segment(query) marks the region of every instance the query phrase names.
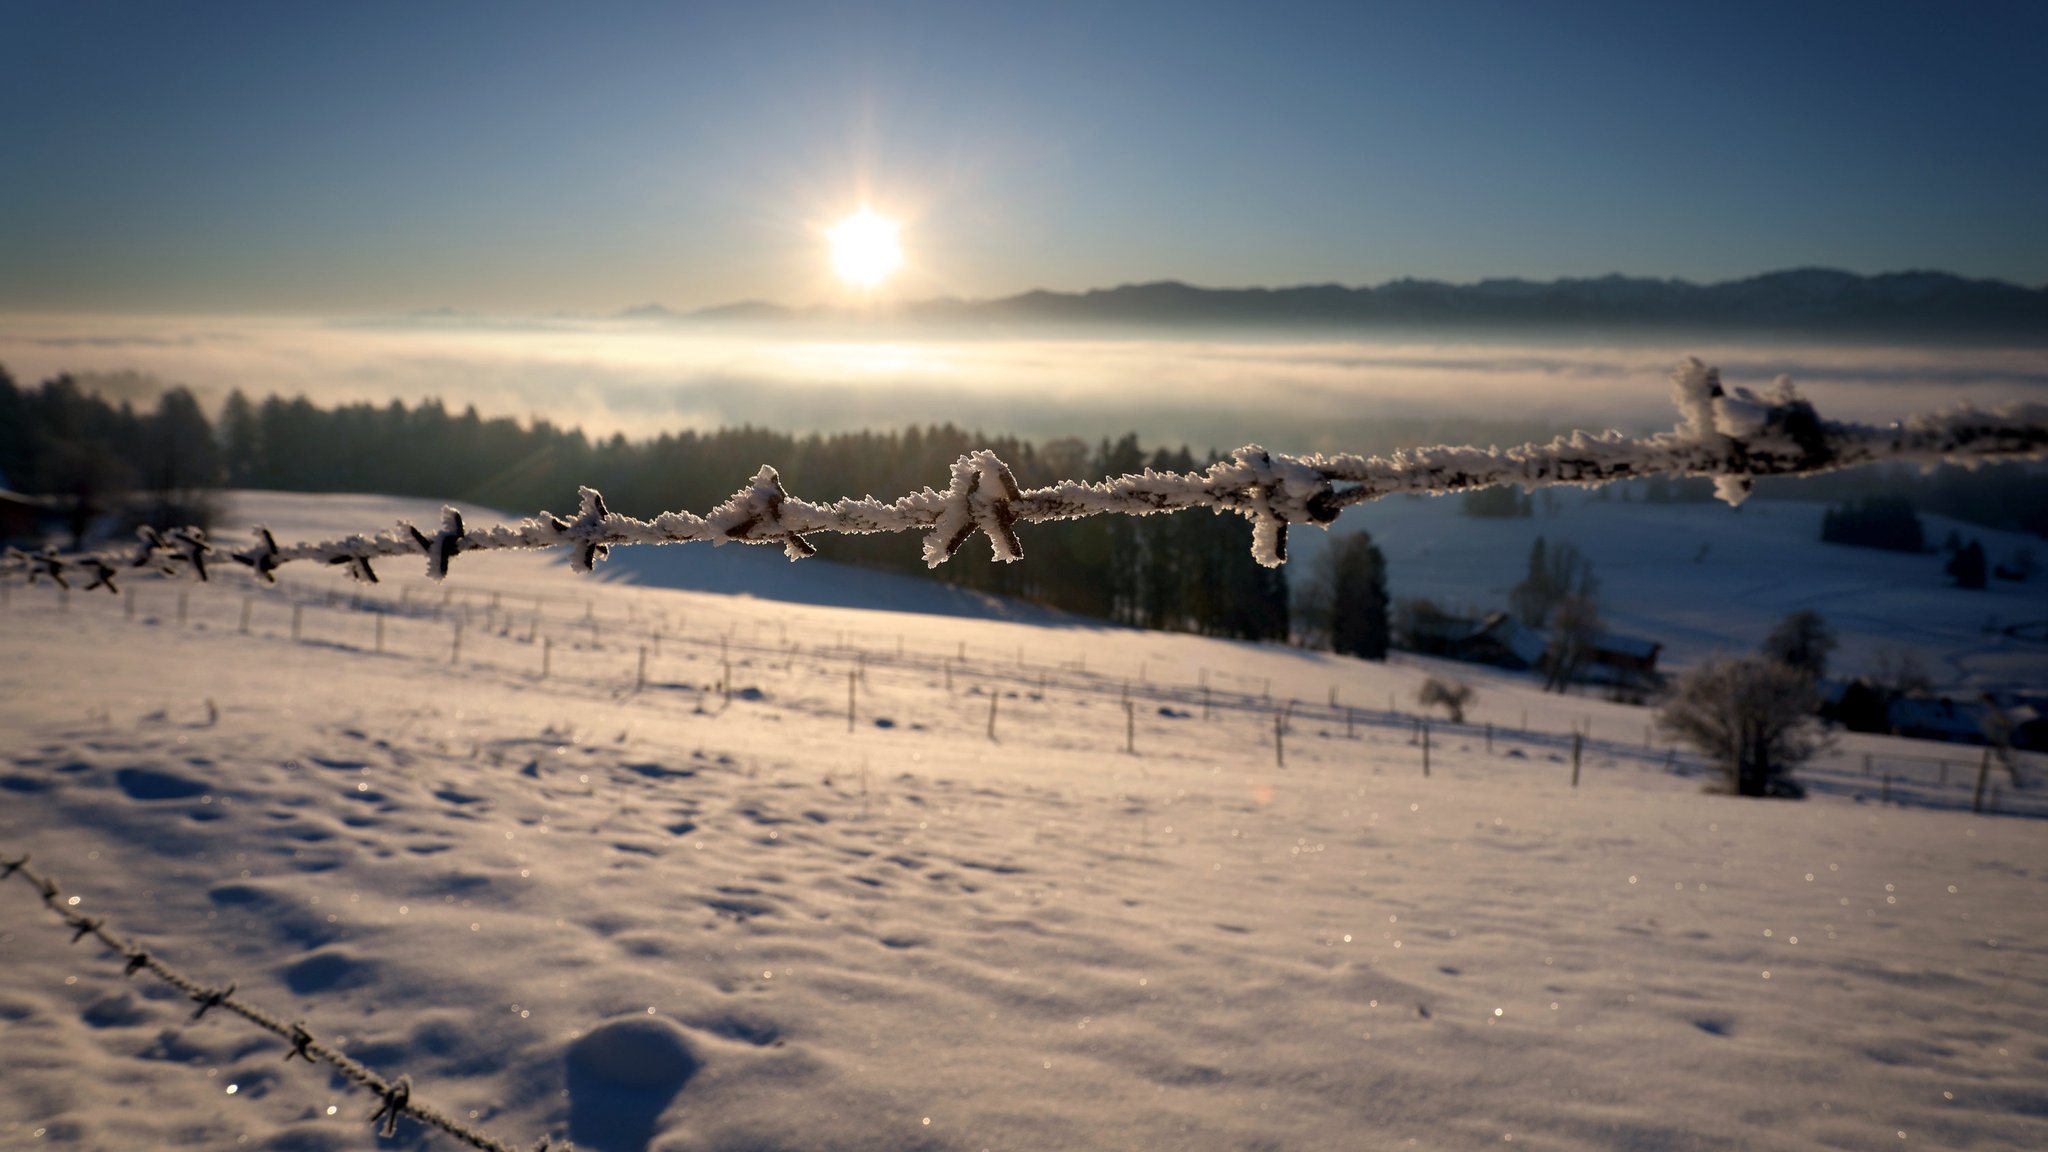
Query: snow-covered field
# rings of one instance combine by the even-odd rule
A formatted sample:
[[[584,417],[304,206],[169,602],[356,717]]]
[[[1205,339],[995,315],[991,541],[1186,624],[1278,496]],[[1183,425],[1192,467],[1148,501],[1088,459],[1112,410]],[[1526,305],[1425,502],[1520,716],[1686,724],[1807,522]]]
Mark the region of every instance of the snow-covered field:
[[[2048,646],[2002,634],[2007,626],[2048,622],[2048,577],[2017,583],[1993,579],[1985,590],[1959,590],[1944,573],[1945,556],[1894,553],[1818,542],[1826,504],[1752,499],[1737,509],[1714,503],[1660,504],[1599,499],[1594,491],[1557,489],[1539,496],[1537,515],[1519,520],[1464,517],[1455,498],[1395,497],[1348,509],[1335,531],[1368,530],[1387,557],[1391,593],[1398,598],[1427,597],[1448,608],[1506,609],[1509,591],[1526,573],[1529,548],[1537,537],[1574,546],[1594,565],[1600,614],[1610,628],[1663,643],[1662,664],[1688,666],[1717,651],[1752,651],[1783,616],[1803,608],[1820,612],[1843,640],[1829,670],[1842,676],[1873,675],[1882,654],[1912,651],[1943,690],[2040,689],[2048,680]],[[2042,540],[1923,514],[1923,530],[1932,544],[1954,531],[1964,540],[1979,539],[2000,563],[2023,547],[2042,554]],[[1311,561],[1327,537],[1298,531],[1300,559]]]
[[[1969,814],[1976,758],[1943,746],[1850,736],[1808,772],[1805,804],[1705,795],[1697,766],[1645,741],[1645,712],[1466,671],[1481,695],[1467,727],[1433,726],[1426,749],[1408,716],[1428,663],[1376,665],[1280,648],[1104,628],[958,599],[939,617],[842,605],[914,605],[933,588],[808,562],[801,603],[663,588],[709,575],[644,568],[632,583],[580,580],[550,557],[462,556],[445,588],[389,564],[367,603],[336,573],[290,573],[279,589],[134,581],[134,599],[13,587],[0,614],[0,853],[31,852],[82,904],[190,975],[311,1027],[384,1075],[411,1074],[418,1097],[521,1147],[545,1135],[595,1149],[2001,1148],[2048,1147],[2048,855],[2043,788],[1999,791],[1996,816]],[[0,887],[0,1147],[354,1149],[375,1146],[371,1099],[284,1055],[287,1044],[120,970],[10,881]],[[335,536],[433,512],[416,501],[268,496],[235,510],[295,535]],[[665,551],[660,563],[727,562],[736,547]],[[1637,578],[1583,539],[1610,590]],[[406,1120],[393,1147],[453,1147]],[[1779,509],[1740,513],[1764,550]],[[1591,731],[1576,789],[1566,732]],[[1494,544],[1511,584],[1527,544]],[[1277,749],[1275,710],[1294,706]],[[1416,555],[1450,557],[1448,535]]]

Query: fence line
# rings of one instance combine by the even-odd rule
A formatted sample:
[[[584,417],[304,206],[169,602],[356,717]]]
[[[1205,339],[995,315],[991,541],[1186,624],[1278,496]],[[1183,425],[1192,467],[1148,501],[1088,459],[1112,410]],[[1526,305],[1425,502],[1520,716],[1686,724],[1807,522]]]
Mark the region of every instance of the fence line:
[[[143,970],[181,992],[198,1005],[191,1018],[196,1021],[217,1007],[285,1040],[291,1046],[284,1059],[302,1058],[310,1063],[326,1063],[380,1100],[370,1119],[382,1137],[396,1137],[399,1116],[408,1116],[439,1129],[481,1152],[519,1152],[516,1148],[470,1127],[413,1097],[410,1077],[403,1075],[388,1080],[316,1037],[301,1021],[289,1022],[236,996],[235,982],[215,989],[199,982],[161,960],[135,942],[108,929],[106,917],[91,917],[62,902],[63,893],[53,876],[31,869],[27,851],[17,858],[0,858],[0,880],[17,876],[36,890],[44,906],[73,931],[72,943],[91,937],[125,959],[124,975],[131,977]],[[543,1136],[533,1152],[546,1152],[550,1141]]]
[[[1070,480],[1025,492],[994,453],[982,449],[955,460],[945,492],[924,489],[889,502],[869,497],[819,505],[789,497],[774,467],[764,465],[734,496],[705,515],[673,510],[646,521],[610,512],[598,490],[583,487],[574,519],[548,513],[510,525],[470,530],[452,507],[431,536],[414,526],[332,541],[279,543],[267,528],[257,527],[255,545],[225,554],[268,583],[282,564],[306,560],[345,568],[358,581],[375,582],[373,560],[424,555],[431,578],[445,579],[450,561],[461,552],[569,548],[575,569],[587,572],[615,546],[711,541],[780,545],[792,561],[816,554],[806,534],[924,532],[923,557],[930,568],[947,561],[972,535],[986,535],[997,560],[1016,561],[1023,555],[1014,525],[1114,514],[1141,515],[1201,508],[1245,516],[1253,525],[1253,556],[1267,567],[1285,563],[1287,528],[1293,524],[1328,525],[1345,507],[1396,493],[1445,494],[1504,484],[1593,486],[1648,475],[1711,476],[1722,499],[1739,504],[1757,476],[1811,474],[1882,461],[1925,463],[2048,456],[2048,404],[2011,404],[1989,413],[1966,409],[1917,415],[1883,426],[1827,421],[1781,377],[1767,396],[1723,388],[1718,372],[1693,359],[1671,377],[1681,421],[1673,431],[1646,436],[1581,433],[1511,449],[1441,446],[1396,452],[1391,458],[1347,454],[1290,456],[1247,445],[1201,473],[1142,472],[1091,483]],[[67,574],[89,578],[85,588],[113,590],[122,570],[149,569],[206,580],[208,557],[221,554],[197,527],[161,532],[141,528],[139,549],[67,555],[10,549],[0,559],[0,580],[49,578],[68,588]]]

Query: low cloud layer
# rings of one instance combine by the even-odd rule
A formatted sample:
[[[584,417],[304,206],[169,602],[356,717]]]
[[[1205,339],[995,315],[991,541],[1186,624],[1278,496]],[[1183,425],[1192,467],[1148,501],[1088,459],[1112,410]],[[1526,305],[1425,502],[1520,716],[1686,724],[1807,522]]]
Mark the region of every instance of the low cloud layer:
[[[0,363],[25,384],[68,371],[113,394],[142,401],[164,382],[184,384],[215,405],[236,387],[253,396],[305,394],[319,402],[439,399],[492,416],[541,417],[603,436],[747,424],[801,432],[942,422],[1039,439],[1073,434],[1089,439],[1136,430],[1145,442],[1224,448],[1255,441],[1284,450],[1379,450],[1446,438],[1513,442],[1562,427],[1648,429],[1672,423],[1665,374],[1686,354],[1720,365],[1731,384],[1762,385],[1784,372],[1835,417],[1873,420],[1966,402],[1982,405],[2048,394],[2048,358],[2038,349],[1828,347],[1791,345],[1431,343],[1384,340],[991,339],[814,337],[773,329],[727,332],[610,321],[480,322],[445,320],[379,326],[272,319],[13,318],[0,319]]]

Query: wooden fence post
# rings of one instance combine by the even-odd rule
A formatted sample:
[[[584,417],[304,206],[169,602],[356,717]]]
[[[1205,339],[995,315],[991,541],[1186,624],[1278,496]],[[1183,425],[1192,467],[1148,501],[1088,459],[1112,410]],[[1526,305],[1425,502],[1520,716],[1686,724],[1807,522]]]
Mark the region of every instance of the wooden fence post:
[[[1427,721],[1419,722],[1423,774],[1427,779],[1430,775],[1430,732]]]
[[[1575,789],[1579,786],[1583,741],[1583,734],[1577,732],[1573,733],[1572,751],[1572,772],[1571,785]]]
[[[1982,813],[1984,797],[1990,767],[1991,751],[1987,744],[1982,755],[1973,800],[1972,813]]]
[[[990,705],[987,723],[987,738],[992,741],[996,740],[996,724],[1000,691],[992,687],[990,693]]]

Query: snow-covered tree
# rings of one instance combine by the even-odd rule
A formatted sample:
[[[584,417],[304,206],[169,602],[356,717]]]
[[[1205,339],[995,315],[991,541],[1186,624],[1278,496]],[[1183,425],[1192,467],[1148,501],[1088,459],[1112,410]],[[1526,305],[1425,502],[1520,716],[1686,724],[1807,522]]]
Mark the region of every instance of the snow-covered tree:
[[[1715,657],[1681,676],[1673,696],[1656,717],[1659,729],[1694,746],[1723,770],[1730,792],[1740,795],[1800,797],[1804,790],[1790,777],[1794,769],[1826,746],[1813,710],[1818,699],[1812,678],[1803,671],[1761,656]]]

